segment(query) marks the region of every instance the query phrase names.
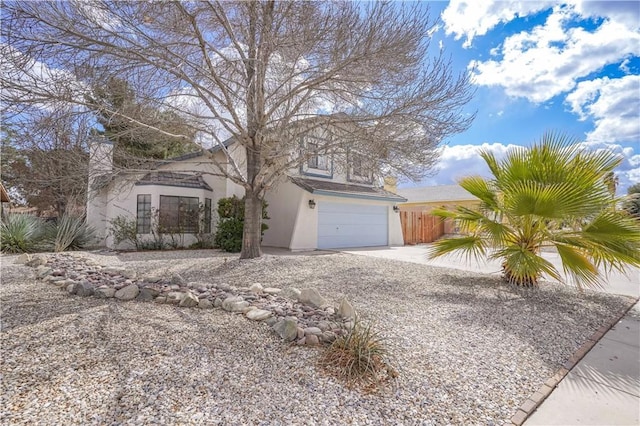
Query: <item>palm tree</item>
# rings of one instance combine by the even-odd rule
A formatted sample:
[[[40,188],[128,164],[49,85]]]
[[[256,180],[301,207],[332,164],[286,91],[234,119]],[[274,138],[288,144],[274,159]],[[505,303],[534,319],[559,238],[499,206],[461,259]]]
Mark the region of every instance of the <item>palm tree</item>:
[[[458,221],[465,236],[440,240],[433,244],[429,254],[431,258],[455,252],[477,257],[484,256],[502,260],[503,276],[508,282],[522,286],[536,286],[543,273],[559,281],[563,281],[560,271],[540,254],[543,247],[555,247],[561,259],[563,271],[578,285],[596,286],[601,284],[600,268],[607,274],[613,269],[623,271],[626,265],[640,266],[640,225],[626,214],[611,209],[611,195],[604,179],[622,160],[609,151],[588,151],[580,147],[577,140],[556,134],[545,134],[540,142],[529,148],[521,147],[509,151],[501,162],[492,153],[485,151],[480,152],[493,175],[492,180],[475,176],[463,178],[459,185],[482,201],[478,210],[461,207],[451,210],[438,209],[433,214]]]
[[[615,198],[616,193],[619,182],[619,179],[617,175],[612,171],[605,173],[604,179],[604,182],[607,187],[608,190],[611,195],[611,198]]]

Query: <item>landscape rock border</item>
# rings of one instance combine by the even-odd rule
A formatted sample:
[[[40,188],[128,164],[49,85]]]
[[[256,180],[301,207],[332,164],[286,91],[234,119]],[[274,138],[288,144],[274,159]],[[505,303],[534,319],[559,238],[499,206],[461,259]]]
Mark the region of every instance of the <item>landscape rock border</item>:
[[[17,257],[14,263],[34,268],[36,278],[80,297],[111,298],[123,301],[135,301],[174,305],[182,308],[221,309],[231,313],[242,314],[249,320],[265,323],[286,342],[294,342],[299,345],[314,346],[331,343],[353,326],[356,314],[355,309],[346,299],[342,299],[338,307],[333,306],[313,288],[299,289],[292,287],[284,289],[272,287],[265,288],[259,283],[240,288],[223,283],[203,282],[187,282],[179,273],[167,278],[153,276],[137,277],[136,273],[120,267],[105,267],[90,259],[79,254],[56,253],[44,255],[34,255],[24,254]]]

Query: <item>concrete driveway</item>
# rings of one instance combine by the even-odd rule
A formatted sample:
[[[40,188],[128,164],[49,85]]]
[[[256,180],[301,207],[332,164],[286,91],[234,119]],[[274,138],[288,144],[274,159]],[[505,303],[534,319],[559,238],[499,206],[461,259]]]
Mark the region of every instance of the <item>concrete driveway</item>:
[[[640,303],[637,304],[614,326],[603,337],[565,377],[537,409],[524,423],[526,426],[551,425],[640,425]],[[428,245],[375,248],[349,249],[343,251],[352,254],[370,256],[491,274],[500,274],[500,263],[496,261],[483,261],[467,260],[452,256],[441,257],[430,261],[427,257]],[[637,299],[640,295],[640,268],[629,268],[626,274],[616,272],[609,275],[606,280],[606,284],[600,291],[631,296]],[[542,255],[562,271],[558,253],[549,252]],[[520,419],[516,424],[522,424]]]
[[[428,243],[420,245],[392,247],[377,247],[346,249],[342,251],[347,253],[377,257],[409,262],[476,272],[481,273],[495,274],[499,275],[501,271],[500,261],[491,260],[469,260],[452,255],[431,259],[427,258]],[[640,297],[640,268],[630,268],[626,274],[614,271],[607,279],[607,285],[601,290],[609,293],[626,295],[634,297]],[[555,265],[562,272],[559,255],[553,252],[547,252],[542,255]]]

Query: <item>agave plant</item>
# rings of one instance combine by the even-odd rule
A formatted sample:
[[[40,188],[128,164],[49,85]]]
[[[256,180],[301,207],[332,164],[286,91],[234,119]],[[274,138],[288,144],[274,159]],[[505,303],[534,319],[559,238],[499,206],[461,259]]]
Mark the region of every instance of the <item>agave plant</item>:
[[[42,249],[43,245],[45,230],[45,223],[39,218],[31,215],[13,214],[9,214],[0,221],[0,247],[2,252],[9,253],[28,253],[37,251]]]
[[[84,217],[75,216],[64,214],[58,221],[51,237],[51,241],[54,251],[59,252],[69,250],[78,250],[83,248],[89,243],[95,232],[95,230],[87,224]]]
[[[454,219],[459,223],[464,236],[440,240],[433,244],[429,256],[434,257],[456,252],[475,257],[485,257],[502,260],[504,277],[508,282],[523,286],[535,286],[544,274],[558,281],[563,281],[563,274],[550,262],[540,255],[545,247],[554,247],[560,258],[564,274],[580,287],[601,285],[603,275],[614,269],[624,271],[627,265],[640,266],[640,224],[626,214],[611,207],[618,201],[613,200],[605,179],[622,160],[610,151],[589,151],[581,147],[577,140],[556,134],[545,134],[540,142],[529,148],[521,147],[509,151],[501,162],[490,152],[482,150],[481,155],[493,175],[490,180],[475,176],[464,178],[458,183],[481,201],[478,210],[461,207],[451,210],[440,209],[433,212],[437,216]]]

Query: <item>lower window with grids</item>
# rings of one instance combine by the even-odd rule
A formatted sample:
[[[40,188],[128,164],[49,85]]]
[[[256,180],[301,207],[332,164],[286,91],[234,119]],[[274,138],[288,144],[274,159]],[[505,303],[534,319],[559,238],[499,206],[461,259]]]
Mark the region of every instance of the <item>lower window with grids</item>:
[[[159,225],[163,232],[178,233],[197,233],[199,220],[199,199],[195,197],[165,196],[160,196],[159,215]]]

